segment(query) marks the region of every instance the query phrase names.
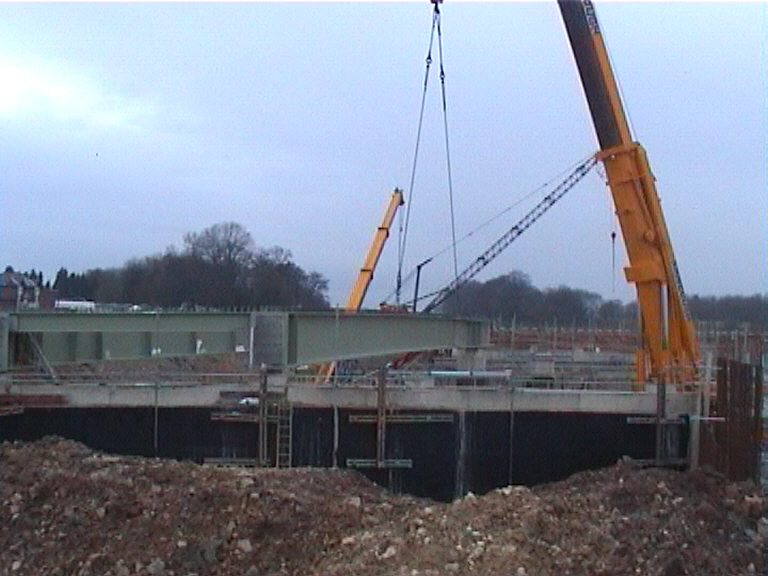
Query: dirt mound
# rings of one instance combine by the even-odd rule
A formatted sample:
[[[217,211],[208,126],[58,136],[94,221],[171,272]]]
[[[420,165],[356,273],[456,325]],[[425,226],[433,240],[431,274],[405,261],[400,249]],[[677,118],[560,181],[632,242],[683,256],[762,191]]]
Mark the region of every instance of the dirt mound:
[[[214,468],[187,463],[103,455],[71,441],[48,439],[29,444],[0,445],[0,573],[4,575],[141,575],[155,576],[292,574],[297,575],[440,575],[444,574],[581,575],[729,575],[763,573],[763,545],[768,535],[766,508],[758,487],[750,483],[732,484],[705,472],[679,473],[655,469],[640,470],[621,463],[609,469],[575,475],[566,481],[536,488],[510,487],[444,504],[387,493],[354,472],[310,469],[282,470],[243,470]]]

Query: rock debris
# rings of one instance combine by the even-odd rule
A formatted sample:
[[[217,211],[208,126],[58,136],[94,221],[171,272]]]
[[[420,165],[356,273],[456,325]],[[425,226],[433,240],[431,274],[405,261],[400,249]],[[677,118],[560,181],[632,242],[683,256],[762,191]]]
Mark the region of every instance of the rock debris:
[[[561,482],[530,488],[511,486],[446,504],[389,493],[353,471],[309,469],[265,470],[218,468],[190,463],[105,455],[71,441],[49,438],[32,443],[0,444],[0,574],[23,576],[280,576],[433,576],[459,574],[535,576],[566,575],[735,576],[765,573],[764,550],[768,533],[765,498],[754,483],[727,483],[721,476],[705,471],[683,473],[659,469],[641,469],[623,461],[603,470],[583,472]]]

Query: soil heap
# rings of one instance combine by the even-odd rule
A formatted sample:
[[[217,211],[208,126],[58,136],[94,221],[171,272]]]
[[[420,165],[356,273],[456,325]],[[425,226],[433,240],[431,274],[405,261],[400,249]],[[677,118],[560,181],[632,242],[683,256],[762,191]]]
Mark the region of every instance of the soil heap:
[[[768,522],[763,494],[754,483],[729,483],[716,474],[700,471],[685,473],[659,469],[640,469],[623,461],[608,469],[577,474],[565,481],[533,488],[507,487],[447,504],[388,493],[355,472],[317,469],[263,470],[224,469],[181,462],[104,455],[75,442],[49,438],[33,443],[0,444],[0,575],[146,576],[386,575],[419,576],[453,574],[504,575],[657,575],[662,576],[763,574],[766,569],[763,549],[768,537]]]

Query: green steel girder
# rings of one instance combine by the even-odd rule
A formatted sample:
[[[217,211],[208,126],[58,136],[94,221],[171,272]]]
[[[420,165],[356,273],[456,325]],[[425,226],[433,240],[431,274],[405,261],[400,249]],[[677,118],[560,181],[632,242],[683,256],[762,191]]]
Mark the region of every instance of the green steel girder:
[[[487,322],[475,321],[428,315],[365,313],[347,313],[339,311],[334,313],[315,313],[291,314],[289,318],[287,354],[285,363],[289,365],[311,364],[371,356],[382,356],[414,351],[457,348],[480,348],[490,343],[490,328]]]
[[[229,332],[249,329],[249,313],[201,312],[126,312],[122,313],[94,312],[20,312],[12,315],[15,319],[14,331],[26,333],[102,332]]]
[[[489,345],[490,327],[486,322],[464,320],[435,316],[372,313],[320,312],[223,313],[197,312],[105,313],[81,312],[30,312],[0,314],[0,371],[10,367],[10,339],[15,334],[27,334],[36,339],[49,364],[163,356],[175,356],[250,350],[250,362],[283,367],[371,356],[391,355],[411,351],[451,348],[477,348]]]
[[[83,312],[50,312],[24,311],[10,315],[10,332],[21,334],[28,334],[37,341],[47,361],[52,365],[67,363],[106,360],[125,360],[161,356],[178,356],[246,350],[249,342],[250,313],[170,312],[135,312],[131,313]],[[8,347],[4,355],[8,364]]]

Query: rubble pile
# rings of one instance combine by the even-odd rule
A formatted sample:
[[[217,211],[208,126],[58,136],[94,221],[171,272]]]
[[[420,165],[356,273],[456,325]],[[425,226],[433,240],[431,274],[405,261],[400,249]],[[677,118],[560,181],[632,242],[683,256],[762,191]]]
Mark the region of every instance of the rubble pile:
[[[352,471],[307,469],[269,470],[218,468],[190,463],[104,455],[75,442],[49,438],[33,443],[0,444],[0,575],[145,576],[388,575],[417,576],[454,574],[525,575],[740,575],[764,573],[763,546],[768,536],[767,510],[759,488],[751,483],[728,483],[720,477],[703,471],[684,473],[619,464],[607,469],[577,474],[566,481],[534,488],[506,487],[481,496],[469,495],[450,504],[390,494]]]

